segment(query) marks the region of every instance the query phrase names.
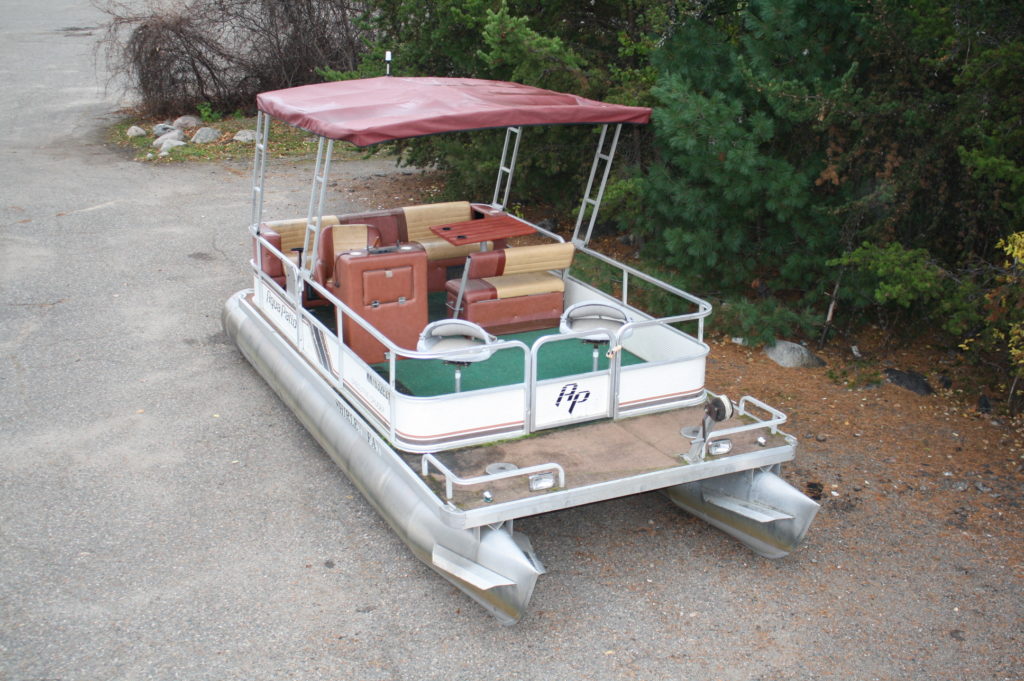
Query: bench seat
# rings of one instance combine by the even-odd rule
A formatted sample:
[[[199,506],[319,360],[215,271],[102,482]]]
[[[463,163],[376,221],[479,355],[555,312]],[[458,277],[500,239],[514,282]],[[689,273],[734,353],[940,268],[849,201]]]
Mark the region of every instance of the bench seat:
[[[462,280],[449,280],[446,284],[447,305],[452,315],[478,324],[492,333],[506,334],[557,326],[564,307],[564,282],[561,276],[552,272],[567,269],[575,252],[571,243],[554,243],[473,253],[468,256],[466,275]]]

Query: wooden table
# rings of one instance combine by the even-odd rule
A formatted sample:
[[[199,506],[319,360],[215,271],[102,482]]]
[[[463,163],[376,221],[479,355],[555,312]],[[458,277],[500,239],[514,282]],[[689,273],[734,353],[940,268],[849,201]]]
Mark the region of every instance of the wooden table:
[[[531,226],[506,214],[498,214],[461,222],[434,226],[430,227],[431,232],[454,245],[460,245],[472,243],[480,243],[493,240],[503,239],[535,233],[535,229]]]

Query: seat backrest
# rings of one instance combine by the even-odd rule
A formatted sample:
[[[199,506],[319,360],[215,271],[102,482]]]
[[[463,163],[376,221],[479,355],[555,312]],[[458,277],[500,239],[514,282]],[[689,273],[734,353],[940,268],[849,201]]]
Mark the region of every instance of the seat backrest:
[[[370,245],[368,239],[369,229],[369,225],[363,224],[344,224],[331,227],[331,242],[334,254],[352,250],[360,250],[366,248]]]
[[[268,229],[281,236],[281,245],[279,249],[287,255],[293,248],[302,248],[304,244],[306,226],[307,222],[305,218],[275,221],[263,223],[261,231]],[[333,215],[326,215],[322,217],[321,226],[326,227],[335,225],[339,223],[338,217]]]
[[[371,246],[379,245],[379,233],[367,224],[336,224],[324,228],[318,247],[318,251],[314,279],[323,285],[333,274],[334,263],[337,255],[348,251],[361,250]]]
[[[404,207],[403,210],[408,241],[420,241],[439,238],[430,231],[429,227],[465,221],[472,219],[472,211],[469,201],[457,201],[432,204],[426,204]]]
[[[389,246],[398,245],[402,240],[405,220],[402,208],[392,208],[394,209],[367,211],[340,215],[339,219],[342,223],[355,224],[368,224],[380,234],[380,243],[371,245]]]
[[[489,252],[471,253],[468,278],[479,278],[555,270],[564,270],[570,266],[574,255],[574,247],[572,243],[566,242],[507,248]]]
[[[570,267],[574,254],[574,245],[569,242],[563,242],[513,248],[506,249],[505,260],[503,275],[553,270],[562,270]]]
[[[261,235],[272,245],[283,253],[286,257],[292,255],[291,250],[304,247],[306,227],[307,222],[305,218],[289,219],[261,223],[260,228]],[[266,247],[262,247],[262,269],[272,277],[280,277],[284,275],[284,268],[280,261]],[[326,227],[339,223],[337,216],[322,216],[322,227]]]

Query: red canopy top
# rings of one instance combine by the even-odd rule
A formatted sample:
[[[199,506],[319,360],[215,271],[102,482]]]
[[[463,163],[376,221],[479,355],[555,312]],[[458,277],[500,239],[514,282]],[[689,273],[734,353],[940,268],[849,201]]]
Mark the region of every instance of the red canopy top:
[[[528,125],[625,123],[646,124],[652,111],[648,108],[604,103],[576,96],[509,82],[453,78],[379,77],[367,79],[322,83],[262,93],[257,96],[258,109],[277,119],[328,138],[347,141],[361,147],[381,142],[433,134],[488,128]]]

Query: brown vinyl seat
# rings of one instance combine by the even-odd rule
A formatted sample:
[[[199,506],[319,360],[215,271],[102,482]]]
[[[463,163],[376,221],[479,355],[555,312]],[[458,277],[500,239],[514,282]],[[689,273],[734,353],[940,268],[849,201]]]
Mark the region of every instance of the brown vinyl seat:
[[[298,264],[298,253],[293,250],[304,248],[307,220],[303,218],[265,222],[260,224],[260,232],[264,239],[280,251],[293,262]],[[284,265],[278,257],[265,247],[261,247],[262,253],[262,270],[281,286],[285,287],[285,276]],[[332,226],[339,223],[338,216],[322,216],[322,227]]]
[[[464,280],[451,280],[446,283],[447,303],[453,316],[474,322],[491,332],[508,333],[557,326],[564,307],[564,281],[560,273],[571,265],[575,249],[571,243],[552,243],[539,245],[469,253]]]
[[[362,250],[382,245],[379,231],[367,224],[345,224],[334,225],[324,228],[319,242],[317,258],[314,273],[314,279],[323,286],[334,276],[334,264],[338,255],[346,252]]]

